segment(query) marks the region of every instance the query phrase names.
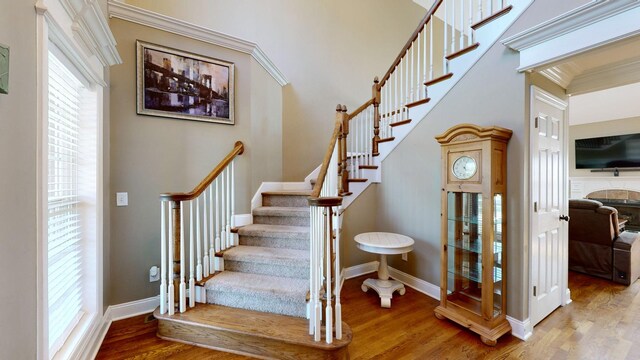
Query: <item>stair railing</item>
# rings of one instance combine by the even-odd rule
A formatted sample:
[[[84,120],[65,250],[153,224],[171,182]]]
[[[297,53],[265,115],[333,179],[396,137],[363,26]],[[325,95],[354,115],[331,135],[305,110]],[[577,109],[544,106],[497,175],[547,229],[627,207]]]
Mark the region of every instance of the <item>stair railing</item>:
[[[187,308],[187,298],[189,307],[194,307],[196,298],[196,281],[201,281],[214,274],[215,270],[222,270],[221,258],[218,253],[236,244],[236,240],[231,231],[234,227],[235,203],[235,158],[244,152],[244,144],[238,140],[232,151],[189,193],[165,193],[160,195],[161,205],[161,227],[160,314],[174,315],[177,303],[179,312],[185,312]],[[188,288],[186,277],[186,266],[189,267]],[[184,251],[188,241],[188,254]]]
[[[310,255],[309,334],[314,336],[314,341],[320,341],[322,336],[322,325],[325,325],[325,338],[327,343],[332,343],[334,339],[342,339],[342,328],[340,294],[340,262],[339,257],[341,209],[342,199],[339,195],[340,181],[342,174],[342,158],[346,154],[345,131],[344,126],[348,123],[346,108],[338,105],[336,112],[336,119],[333,133],[318,176],[311,194],[308,199],[310,207]]]
[[[375,78],[372,97],[347,117],[352,123],[347,125],[343,135],[347,144],[345,159],[346,163],[341,165],[342,179],[341,196],[350,194],[348,184],[353,181],[363,181],[362,170],[374,167],[374,157],[379,155],[379,143],[394,140],[393,128],[409,122],[409,108],[429,102],[428,87],[451,77],[449,66],[451,60],[473,50],[479,46],[475,38],[475,31],[493,19],[503,15],[511,9],[506,0],[436,0],[381,79]]]

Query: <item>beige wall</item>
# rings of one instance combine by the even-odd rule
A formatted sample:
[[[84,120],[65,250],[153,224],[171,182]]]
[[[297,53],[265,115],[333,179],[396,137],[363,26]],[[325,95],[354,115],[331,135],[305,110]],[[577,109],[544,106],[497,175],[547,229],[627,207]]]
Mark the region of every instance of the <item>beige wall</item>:
[[[110,264],[109,283],[105,283],[109,296],[107,304],[117,304],[157,295],[159,283],[148,283],[148,269],[154,265],[159,265],[160,207],[159,193],[189,191],[203,179],[233,147],[236,140],[244,141],[246,148],[245,153],[238,158],[236,168],[236,213],[241,214],[250,212],[250,199],[262,181],[280,181],[282,171],[281,133],[282,103],[282,87],[258,64],[248,55],[117,19],[110,19],[110,25],[124,64],[111,67],[110,186]],[[219,124],[136,115],[136,76],[135,43],[136,39],[233,62],[235,66],[235,126]],[[129,192],[129,207],[115,207],[115,192]]]
[[[0,94],[0,174],[0,197],[2,205],[0,209],[0,272],[0,317],[2,321],[0,328],[0,357],[8,359],[34,359],[36,355],[36,301],[37,293],[36,270],[37,265],[36,250],[36,73],[36,15],[32,1],[19,1],[11,4],[9,12],[7,4],[0,5],[0,43],[10,47],[9,95]]]
[[[126,0],[127,3],[188,21],[257,43],[285,75],[291,83],[284,88],[283,109],[283,174],[286,181],[300,181],[321,163],[333,126],[334,110],[337,103],[345,104],[353,110],[370,98],[373,76],[384,74],[426,11],[409,0],[325,0],[321,1],[297,0],[191,0],[183,3],[170,0]]]
[[[575,164],[575,140],[579,139],[633,133],[640,133],[640,117],[622,119],[570,126],[569,129],[569,177],[612,177],[613,173],[593,173],[588,169],[576,169]],[[637,177],[639,172],[621,172],[620,177],[630,176]]]

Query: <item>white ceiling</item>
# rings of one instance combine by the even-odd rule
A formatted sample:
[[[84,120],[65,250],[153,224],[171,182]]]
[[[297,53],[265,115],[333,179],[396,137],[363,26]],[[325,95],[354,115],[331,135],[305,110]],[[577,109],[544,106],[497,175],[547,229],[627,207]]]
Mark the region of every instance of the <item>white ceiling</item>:
[[[640,83],[633,84],[572,96],[569,101],[569,125],[575,125],[636,117],[640,117]]]

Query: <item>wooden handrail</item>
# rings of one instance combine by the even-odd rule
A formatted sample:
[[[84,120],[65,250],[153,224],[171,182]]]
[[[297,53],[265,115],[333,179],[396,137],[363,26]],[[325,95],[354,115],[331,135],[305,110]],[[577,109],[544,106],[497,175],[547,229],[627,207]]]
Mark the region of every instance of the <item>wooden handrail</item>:
[[[205,190],[231,162],[237,156],[243,154],[244,150],[244,146],[241,141],[237,141],[234,145],[233,149],[191,192],[185,193],[164,193],[160,195],[160,199],[164,201],[185,201],[194,199],[204,192]]]
[[[328,171],[329,164],[340,133],[341,133],[342,121],[336,118],[334,129],[331,137],[330,142],[324,157],[318,177],[311,194],[309,197],[309,202],[311,206],[313,201],[320,197],[321,190]],[[336,111],[339,112],[341,111],[341,107],[342,106],[338,105]]]
[[[423,29],[424,25],[428,23],[432,15],[434,15],[444,0],[436,0],[420,23],[398,55],[386,73],[382,78],[380,82],[380,87],[384,86],[384,85],[394,71],[397,65],[400,63],[406,52],[412,45]]]
[[[376,98],[371,98],[366,102],[355,110],[355,111],[348,115],[348,120],[350,120],[357,116],[358,115],[367,108],[374,103],[375,99]]]

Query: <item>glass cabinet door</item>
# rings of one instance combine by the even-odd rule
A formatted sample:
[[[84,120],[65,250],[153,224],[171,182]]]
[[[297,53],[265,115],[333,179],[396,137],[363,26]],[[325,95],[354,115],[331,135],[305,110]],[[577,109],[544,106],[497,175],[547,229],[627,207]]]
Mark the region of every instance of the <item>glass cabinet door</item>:
[[[494,290],[493,299],[494,316],[500,315],[502,312],[502,303],[503,283],[502,279],[503,267],[502,257],[503,243],[503,221],[502,217],[503,211],[502,194],[494,194],[493,201],[494,219],[494,235],[493,258],[494,263],[493,266],[493,292]]]
[[[448,224],[447,255],[447,301],[454,303],[481,315],[482,269],[482,193],[449,192],[447,197],[448,205],[447,220]]]

